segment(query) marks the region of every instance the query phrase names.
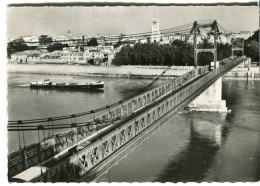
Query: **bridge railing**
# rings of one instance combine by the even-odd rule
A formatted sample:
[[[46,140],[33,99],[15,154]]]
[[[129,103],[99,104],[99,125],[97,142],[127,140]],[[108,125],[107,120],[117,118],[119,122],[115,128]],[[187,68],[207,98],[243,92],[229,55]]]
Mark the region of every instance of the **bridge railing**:
[[[154,88],[148,91],[142,93],[129,99],[123,100],[119,102],[106,107],[107,108],[97,112],[92,112],[91,117],[93,118],[88,118],[88,121],[80,124],[74,123],[75,125],[73,129],[69,125],[62,134],[57,134],[44,140],[43,142],[30,145],[30,146],[15,152],[9,155],[8,158],[9,178],[28,168],[36,165],[51,157],[56,154],[65,149],[70,147],[79,141],[84,139],[93,133],[106,126],[132,114],[132,113],[158,99],[164,96],[182,85],[195,78],[205,74],[210,70],[208,66],[203,67],[199,67],[188,72],[182,76],[176,78],[160,86]],[[43,127],[48,127],[47,124]]]
[[[139,138],[143,138],[150,134],[143,132],[153,127],[155,122],[160,122],[165,115],[171,111],[177,112],[200,94],[216,80],[226,72],[240,63],[245,57],[241,57],[214,70],[204,76],[199,78],[198,81],[194,81],[186,86],[182,86],[178,88],[178,91],[173,91],[155,101],[150,107],[146,107],[133,117],[131,117],[119,126],[115,126],[113,131],[106,133],[98,139],[94,141],[62,162],[52,167],[44,174],[39,177],[32,180],[34,182],[39,182],[52,181],[54,177],[58,181],[59,173],[65,167],[77,167],[79,172],[70,176],[82,175],[88,172],[88,175],[95,174],[97,173],[91,173],[95,167],[100,167],[103,162],[107,161],[104,166],[107,167],[119,159],[108,159],[108,157],[118,153],[118,157],[122,156],[119,150],[127,152],[131,147],[132,149],[137,142],[135,140],[137,136],[143,136]]]

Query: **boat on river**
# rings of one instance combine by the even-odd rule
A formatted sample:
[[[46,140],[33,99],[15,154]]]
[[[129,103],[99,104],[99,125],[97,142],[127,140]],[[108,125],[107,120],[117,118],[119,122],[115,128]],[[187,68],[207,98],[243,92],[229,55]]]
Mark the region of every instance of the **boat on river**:
[[[54,83],[49,80],[51,79],[42,79],[44,80],[36,81],[31,81],[30,83],[30,87],[33,88],[37,88],[54,89],[100,89],[104,88],[104,82],[100,81],[88,83],[77,83],[73,82],[65,83]]]

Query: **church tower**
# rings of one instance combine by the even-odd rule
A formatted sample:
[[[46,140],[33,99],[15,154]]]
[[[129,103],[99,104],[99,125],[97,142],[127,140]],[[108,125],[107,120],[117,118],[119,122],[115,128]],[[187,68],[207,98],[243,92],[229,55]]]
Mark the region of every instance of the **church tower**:
[[[155,15],[154,18],[152,20],[152,29],[151,42],[159,42],[160,40],[160,36],[159,25],[159,21],[156,17]]]

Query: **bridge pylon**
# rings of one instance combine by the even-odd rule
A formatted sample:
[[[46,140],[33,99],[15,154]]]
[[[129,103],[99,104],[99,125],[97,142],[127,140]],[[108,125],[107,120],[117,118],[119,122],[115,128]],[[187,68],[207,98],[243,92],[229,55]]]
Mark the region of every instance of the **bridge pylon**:
[[[232,52],[232,59],[234,59],[234,51],[242,51],[242,57],[244,54],[244,39],[242,38],[232,38],[231,40],[232,50],[231,48]],[[239,43],[240,41],[240,47],[239,45],[238,41]]]
[[[190,32],[190,34],[193,34],[193,38],[194,54],[194,64],[195,68],[197,67],[198,63],[198,59],[197,57],[199,53],[204,52],[211,52],[214,56],[214,66],[216,69],[217,55],[217,39],[219,31],[218,24],[216,20],[212,21],[214,22],[204,23],[199,23],[198,21],[194,21],[193,27],[192,28]],[[214,38],[214,48],[210,48],[200,49],[197,48],[197,36],[201,34],[200,28],[211,28],[211,32],[213,32]]]

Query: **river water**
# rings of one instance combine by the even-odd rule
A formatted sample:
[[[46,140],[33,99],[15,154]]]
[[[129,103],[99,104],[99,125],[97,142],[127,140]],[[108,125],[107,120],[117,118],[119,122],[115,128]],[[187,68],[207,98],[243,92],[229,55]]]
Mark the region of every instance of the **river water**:
[[[260,86],[260,81],[232,80],[223,80],[223,99],[227,100],[227,107],[233,111],[230,113],[182,113],[175,116],[170,119],[156,131],[129,153],[113,167],[100,177],[96,178],[96,182],[199,182],[213,182],[257,181],[260,179]],[[32,80],[36,80],[44,78],[50,78],[53,82],[86,81],[95,81],[98,79],[78,76],[50,75],[32,74],[8,73],[8,112],[9,120],[44,118],[81,112],[93,109],[116,102],[129,96],[140,90],[152,80],[144,79],[98,78],[106,83],[103,91],[96,92],[45,90],[40,91],[32,90],[28,87],[20,87],[19,85],[27,84]],[[8,148],[9,152],[19,149],[18,135],[17,132],[8,132]],[[25,146],[37,141],[37,135],[33,132],[25,132]]]

